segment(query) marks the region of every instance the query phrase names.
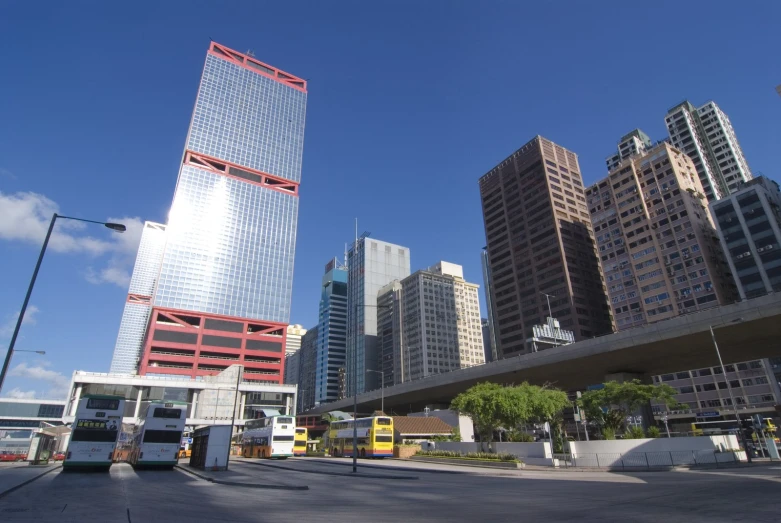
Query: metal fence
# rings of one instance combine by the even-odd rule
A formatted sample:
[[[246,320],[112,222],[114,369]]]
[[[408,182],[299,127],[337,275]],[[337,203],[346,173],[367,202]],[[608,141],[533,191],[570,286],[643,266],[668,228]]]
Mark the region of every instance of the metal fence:
[[[718,467],[731,466],[741,461],[734,452],[720,452],[713,450],[703,450],[701,451],[671,451],[649,452],[609,453],[579,453],[573,456],[569,454],[553,454],[554,458],[559,460],[560,467],[567,468],[603,468],[625,470],[638,470],[660,468],[666,468],[684,465],[697,465]]]

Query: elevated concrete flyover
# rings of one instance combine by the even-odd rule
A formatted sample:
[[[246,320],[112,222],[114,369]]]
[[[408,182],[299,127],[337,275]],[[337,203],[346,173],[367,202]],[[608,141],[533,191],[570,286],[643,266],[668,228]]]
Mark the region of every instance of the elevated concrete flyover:
[[[546,350],[434,376],[384,388],[385,411],[401,414],[421,410],[429,404],[448,404],[454,396],[477,383],[486,381],[509,384],[527,381],[534,384],[548,383],[567,391],[584,390],[587,386],[603,382],[611,374],[628,373],[646,376],[717,365],[718,361],[708,327],[714,326],[719,347],[725,364],[781,355],[781,292],[676,318],[654,324]],[[375,390],[358,396],[358,412],[378,410],[381,404],[381,390]],[[352,411],[351,397],[311,409],[308,413],[321,413],[336,410]]]

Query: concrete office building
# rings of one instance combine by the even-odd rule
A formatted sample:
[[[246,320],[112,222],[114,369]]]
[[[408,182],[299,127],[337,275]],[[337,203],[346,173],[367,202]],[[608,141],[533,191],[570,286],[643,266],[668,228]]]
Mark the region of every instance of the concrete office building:
[[[392,375],[393,381],[385,384],[396,384],[485,363],[478,293],[479,285],[464,281],[462,266],[442,261],[427,269],[418,271],[398,283],[384,287],[378,298],[379,304],[392,304],[392,309],[383,309],[378,315],[382,331],[383,349],[390,345],[394,351],[393,358],[383,359],[387,363],[393,362],[392,372],[387,372],[387,366],[383,368],[383,377]],[[388,326],[392,331],[393,342],[388,344]]]
[[[61,425],[66,402],[65,400],[25,399],[16,398],[0,398],[0,453],[15,454],[27,454],[33,437],[48,427]]]
[[[586,194],[614,318],[619,330],[667,319],[678,315],[733,302],[736,294],[704,200],[702,187],[692,160],[681,151],[663,142],[646,153],[623,161],[608,176],[587,189]]]
[[[380,358],[377,343],[377,297],[379,289],[394,280],[401,280],[410,274],[410,252],[408,248],[378,240],[363,235],[354,242],[348,252],[348,321],[346,367],[346,380],[347,394],[352,395],[357,388],[357,393],[380,388],[379,374],[366,370],[380,370]],[[357,370],[353,366],[353,356],[357,362]]]
[[[378,306],[377,313],[377,341],[381,360],[379,369],[382,373],[382,386],[388,386],[406,381],[405,371],[402,356],[403,333],[401,329],[401,317],[403,313],[402,304],[402,286],[400,281],[395,280],[379,290],[377,301]]]
[[[671,143],[690,157],[696,169],[708,201],[713,201],[726,196],[737,189],[740,184],[750,180],[752,176],[729,118],[713,101],[709,102],[696,109],[689,101],[684,101],[669,110],[665,119]]]
[[[154,294],[165,246],[165,225],[147,221],[144,225],[126,300],[110,368],[111,373],[136,373],[143,353],[143,342],[152,309],[151,298]]]
[[[347,281],[348,275],[347,268],[335,258],[326,265],[322,283],[321,296],[319,306],[319,317],[314,391],[315,395],[314,400],[315,405],[330,402],[339,399],[339,369],[345,366],[347,327]]]
[[[491,334],[490,321],[486,318],[481,318],[481,329],[483,338],[484,358],[486,363],[493,361],[493,352],[491,340]]]
[[[635,129],[621,138],[618,144],[617,152],[606,158],[606,163],[608,172],[612,171],[625,159],[630,158],[639,154],[643,154],[652,147],[652,142],[649,136],[640,129]]]
[[[302,343],[300,351],[298,386],[298,399],[297,410],[301,411],[309,409],[315,406],[316,360],[317,362],[318,338],[318,325],[308,329],[302,339]]]
[[[533,326],[545,323],[548,307],[544,293],[555,296],[550,302],[553,317],[557,318],[564,329],[574,331],[577,341],[613,332],[614,328],[599,261],[594,245],[594,238],[577,157],[574,153],[538,135],[480,178],[479,182],[486,235],[492,300],[495,305],[497,351],[499,358],[528,352],[532,349],[527,342],[533,335]]]
[[[155,284],[132,298],[132,303],[147,306],[147,310],[126,306],[128,328],[118,339],[115,369],[126,369],[134,357],[140,357],[138,373],[193,377],[216,374],[234,364],[242,364],[245,378],[263,382],[282,383],[286,330],[289,322],[307,93],[305,81],[212,41],[206,55],[165,234],[165,245],[157,268],[142,262]],[[137,324],[147,312],[149,319],[142,330]],[[143,348],[142,354],[131,355],[140,344]]]
[[[299,324],[289,325],[287,329],[286,338],[285,354],[288,356],[298,351],[301,347],[303,337],[307,331],[303,326]]]
[[[765,177],[758,177],[741,186],[730,196],[720,201],[711,203],[710,208],[717,225],[719,237],[742,300],[781,290],[781,194],[777,183]]]
[[[758,414],[768,417],[779,417],[775,408],[781,401],[781,393],[770,362],[764,359],[725,365],[728,380],[725,380],[720,366],[653,376],[653,382],[666,384],[676,389],[678,393],[675,397],[679,403],[689,408],[668,412],[665,406],[651,403],[656,418],[660,419],[667,412],[671,431],[687,432],[691,430],[691,423],[702,421],[734,420],[734,408],[727,387],[731,387],[737,410],[742,418]],[[707,418],[697,415],[708,412]]]
[[[497,351],[498,343],[496,335],[497,331],[496,327],[495,310],[495,306],[493,299],[492,287],[487,247],[483,247],[481,251],[481,263],[484,287],[483,290],[486,303],[487,312],[487,332],[489,336],[486,338],[486,330],[483,329],[484,344],[486,344],[490,352],[486,352],[486,362],[498,360]]]
[[[297,385],[299,382],[301,355],[300,350],[286,356],[285,357],[285,363],[283,381],[284,384],[293,385]]]

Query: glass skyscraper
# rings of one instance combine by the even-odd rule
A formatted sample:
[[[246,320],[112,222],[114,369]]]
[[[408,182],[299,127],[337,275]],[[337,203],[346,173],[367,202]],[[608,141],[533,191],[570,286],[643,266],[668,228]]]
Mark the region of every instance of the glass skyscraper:
[[[152,307],[138,372],[198,376],[212,374],[237,363],[245,365],[245,378],[281,383],[286,329],[289,321],[307,92],[305,81],[213,42],[206,58],[165,235],[165,245],[151,302]]]
[[[345,367],[347,324],[347,281],[348,277],[347,268],[340,264],[337,259],[332,259],[326,266],[326,270],[322,280],[322,287],[319,308],[319,316],[314,393],[314,403],[318,405],[337,400],[339,391],[339,369]]]
[[[144,336],[151,312],[151,298],[154,292],[165,245],[165,225],[151,222],[146,222],[144,226],[120,326],[116,344],[109,372],[129,374],[136,371],[143,347]]]
[[[348,252],[348,322],[346,364],[347,395],[352,395],[356,389],[360,393],[380,388],[380,380],[377,372],[366,371],[380,371],[381,367],[380,351],[377,338],[377,299],[380,289],[394,280],[400,280],[410,275],[410,252],[408,248],[363,236],[354,243]],[[357,363],[357,370],[352,367],[354,358]]]

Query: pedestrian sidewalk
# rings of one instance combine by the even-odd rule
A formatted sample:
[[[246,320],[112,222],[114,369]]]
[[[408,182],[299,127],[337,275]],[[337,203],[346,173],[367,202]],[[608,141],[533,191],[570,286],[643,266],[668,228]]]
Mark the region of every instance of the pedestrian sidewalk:
[[[190,467],[188,460],[180,460],[176,468],[184,473],[198,478],[207,481],[219,484],[251,488],[286,490],[309,490],[307,485],[296,484],[283,480],[275,476],[273,481],[267,481],[268,478],[260,477],[255,469],[249,468],[237,461],[231,460],[228,470],[214,471],[209,469],[203,470],[196,468]]]
[[[33,466],[25,463],[20,465],[5,466],[0,469],[0,498],[45,474],[51,472],[55,469],[61,468],[61,464],[37,465]]]

